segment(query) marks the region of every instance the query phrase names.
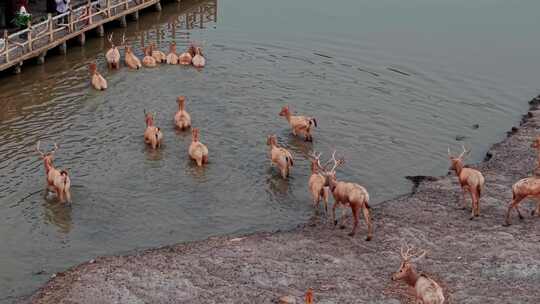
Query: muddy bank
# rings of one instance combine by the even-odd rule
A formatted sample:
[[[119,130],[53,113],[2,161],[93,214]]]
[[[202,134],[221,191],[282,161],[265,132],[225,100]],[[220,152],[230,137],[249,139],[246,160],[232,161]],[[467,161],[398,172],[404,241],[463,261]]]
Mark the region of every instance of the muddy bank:
[[[404,303],[411,299],[406,296],[404,284],[390,281],[390,276],[399,266],[399,246],[401,238],[429,250],[428,257],[417,265],[419,270],[432,275],[444,286],[449,303],[539,303],[540,296],[540,217],[531,217],[530,213],[536,205],[529,200],[522,204],[522,211],[527,210],[525,219],[520,220],[513,213],[511,227],[502,227],[507,206],[511,197],[510,186],[520,178],[530,175],[535,162],[535,153],[529,146],[532,138],[540,132],[540,96],[531,101],[531,111],[525,116],[520,127],[513,130],[504,141],[494,145],[487,154],[486,161],[473,166],[483,172],[486,179],[486,191],[481,201],[481,216],[473,221],[469,220],[470,210],[460,210],[461,192],[453,175],[437,178],[412,178],[417,182],[414,193],[390,200],[373,208],[374,238],[371,242],[364,241],[366,229],[364,224],[355,238],[348,237],[346,232],[335,228],[324,216],[316,216],[310,222],[292,231],[254,234],[242,238],[218,237],[202,241],[148,250],[127,256],[101,257],[57,274],[28,301],[34,303],[275,303],[280,296],[291,295],[299,298],[309,286],[314,289],[316,303]]]

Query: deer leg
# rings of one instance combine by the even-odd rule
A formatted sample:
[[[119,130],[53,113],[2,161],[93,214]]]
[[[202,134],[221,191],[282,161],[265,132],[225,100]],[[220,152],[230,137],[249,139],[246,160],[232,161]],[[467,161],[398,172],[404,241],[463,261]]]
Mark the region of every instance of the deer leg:
[[[345,207],[345,206],[341,205],[343,206],[340,206],[341,212],[341,220],[342,224],[340,225],[340,229],[344,229],[346,228],[345,223],[347,215],[346,213],[347,211]]]
[[[336,210],[336,206],[337,208],[338,201],[335,201],[333,205],[332,212],[332,219],[334,223],[335,227],[338,223],[338,221],[336,219],[336,214],[335,216]]]
[[[477,217],[478,199],[476,193],[477,192],[471,191],[470,190],[472,205],[472,207],[470,220],[473,220],[476,215]]]
[[[197,158],[196,161],[198,167],[202,167],[203,164],[202,159],[203,158]]]
[[[328,199],[329,195],[328,191],[324,186],[323,189],[323,196],[325,211],[326,214],[328,214]],[[540,207],[540,202],[539,205]]]
[[[510,213],[513,208],[516,208],[518,211],[518,215],[519,213],[519,209],[517,209],[517,207],[520,202],[524,197],[518,196],[517,196],[513,198],[508,208],[505,219],[505,224],[504,222],[503,226],[510,226],[511,224],[510,217]]]
[[[373,229],[370,214],[370,212],[367,206],[363,206],[362,209],[367,226],[368,230],[368,234],[366,238],[366,241],[370,241],[372,239]]]
[[[351,209],[353,217],[353,228],[352,230],[348,235],[352,237],[353,236],[355,235],[357,228],[359,220],[358,218],[359,216],[358,211],[358,207],[352,207],[351,205]]]
[[[462,206],[461,210],[465,210],[467,208],[466,199],[467,187],[463,187],[462,190]]]

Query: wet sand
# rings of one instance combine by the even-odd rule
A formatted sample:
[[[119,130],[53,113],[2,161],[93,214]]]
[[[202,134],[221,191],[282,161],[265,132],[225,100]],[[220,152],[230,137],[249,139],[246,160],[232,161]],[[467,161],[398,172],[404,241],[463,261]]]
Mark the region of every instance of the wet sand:
[[[417,183],[412,193],[385,202],[373,207],[374,239],[370,242],[365,241],[365,226],[362,221],[358,234],[353,238],[346,236],[351,224],[344,230],[336,229],[323,213],[312,217],[310,222],[293,230],[251,234],[243,237],[216,237],[201,241],[147,250],[122,256],[100,257],[57,274],[27,301],[33,303],[276,303],[279,296],[294,295],[299,303],[307,288],[314,288],[315,303],[404,303],[411,302],[404,283],[391,281],[389,276],[399,268],[399,249],[401,239],[430,251],[427,257],[417,264],[417,269],[434,277],[444,288],[448,303],[538,303],[540,298],[540,217],[530,215],[535,206],[531,200],[524,201],[520,207],[526,216],[522,221],[513,213],[511,227],[503,227],[504,217],[511,195],[511,185],[519,179],[531,175],[535,164],[535,152],[529,147],[533,137],[540,134],[540,96],[531,101],[530,111],[524,118],[520,127],[513,129],[505,140],[492,146],[483,162],[472,166],[482,171],[486,179],[486,190],[480,204],[481,216],[470,221],[470,208],[461,211],[461,193],[454,174],[435,178],[412,177]]]

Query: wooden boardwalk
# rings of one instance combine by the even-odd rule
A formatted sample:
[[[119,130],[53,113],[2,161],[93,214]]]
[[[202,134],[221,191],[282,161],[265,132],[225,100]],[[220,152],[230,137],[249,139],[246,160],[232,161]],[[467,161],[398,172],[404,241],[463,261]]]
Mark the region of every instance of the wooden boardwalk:
[[[157,10],[161,10],[160,0],[97,0],[75,8],[71,8],[66,13],[53,17],[49,15],[46,21],[31,25],[26,29],[9,35],[4,31],[4,36],[0,41],[0,72],[12,68],[18,73],[24,61],[36,57],[42,63],[48,50],[60,46],[62,52],[66,52],[66,41],[78,37],[80,42],[84,44],[86,32],[96,29],[101,37],[104,33],[103,24],[119,19],[124,27],[126,22],[126,15],[133,14],[137,19],[139,11],[151,6],[155,6]]]

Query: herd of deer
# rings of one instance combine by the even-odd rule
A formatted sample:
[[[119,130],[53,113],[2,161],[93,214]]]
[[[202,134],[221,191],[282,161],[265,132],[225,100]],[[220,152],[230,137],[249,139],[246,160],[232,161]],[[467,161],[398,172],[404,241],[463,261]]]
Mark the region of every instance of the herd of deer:
[[[155,43],[151,43],[148,47],[144,47],[144,40],[141,35],[141,44],[143,55],[142,61],[134,54],[131,46],[126,43],[125,36],[123,36],[121,46],[116,46],[113,41],[113,33],[108,36],[110,47],[105,54],[105,56],[109,69],[119,69],[121,60],[120,48],[125,49],[124,56],[124,63],[128,68],[137,70],[144,66],[152,69],[162,62],[171,65],[192,65],[197,68],[204,68],[206,61],[202,53],[202,49],[192,44],[182,53],[178,54],[176,50],[176,43],[172,42],[170,46],[168,54],[156,49]],[[89,71],[91,75],[91,84],[97,90],[101,91],[107,89],[108,85],[106,79],[97,71],[97,67],[95,63],[89,63]]]
[[[318,208],[323,200],[325,212],[328,213],[328,199],[331,193],[335,201],[332,208],[332,220],[335,225],[339,224],[335,214],[337,206],[342,210],[340,229],[345,229],[346,206],[351,209],[353,217],[353,227],[349,235],[355,236],[361,211],[367,224],[367,234],[366,241],[370,241],[373,236],[369,202],[369,193],[364,187],[356,183],[338,181],[336,177],[336,169],[344,164],[344,158],[336,159],[336,151],[332,152],[332,157],[323,165],[321,161],[321,153],[314,152],[307,156],[311,162],[311,173],[308,183],[308,188],[311,195],[314,208]],[[411,253],[412,248],[401,246],[401,264],[399,270],[392,276],[393,280],[402,279],[413,288],[418,303],[437,304],[444,302],[442,288],[432,279],[415,271],[412,263],[425,256],[426,251]],[[471,152],[462,145],[463,151],[455,157],[448,148],[448,155],[452,169],[456,174],[463,193],[463,209],[466,209],[466,195],[469,191],[472,203],[471,220],[480,215],[480,199],[484,189],[485,180],[481,172],[475,169],[465,167],[464,158]],[[176,45],[171,43],[169,55],[155,50],[153,44],[143,49],[145,56],[141,65],[153,68],[158,63],[165,62],[169,64],[193,65],[201,68],[206,64],[200,48],[192,45],[182,54],[176,55]],[[55,142],[53,151],[45,152],[40,150],[39,140],[36,148],[44,163],[47,184],[46,191],[54,192],[60,202],[71,202],[70,179],[67,171],[54,168],[53,157],[58,148]],[[531,197],[537,199],[537,208],[531,213],[540,216],[540,178],[534,176],[521,179],[512,186],[512,200],[507,210],[504,226],[510,225],[510,213],[514,208],[522,219],[519,204],[524,198]],[[279,146],[276,135],[268,135],[267,140],[271,165],[278,168],[283,179],[288,178],[294,165],[293,154],[285,148]],[[294,136],[301,135],[307,141],[313,141],[312,132],[318,121],[313,117],[293,115],[288,106],[284,106],[279,113],[279,116],[285,117]],[[151,113],[144,110],[145,123],[144,142],[153,149],[160,149],[163,139],[163,133],[155,124],[156,113]],[[199,128],[192,128],[192,143],[188,150],[188,155],[200,167],[208,163],[208,147],[199,141]],[[185,108],[185,96],[177,97],[178,109],[174,116],[174,123],[177,129],[183,131],[191,128],[191,117]],[[111,47],[105,55],[110,69],[120,68],[120,49],[114,45],[110,34],[109,39]],[[141,62],[133,53],[123,37],[122,44],[125,49],[125,64],[132,69],[140,69]],[[107,89],[107,82],[97,71],[95,63],[91,63],[89,67],[92,74],[92,86],[99,90]],[[538,151],[538,160],[537,167],[540,168],[540,136],[530,145]],[[306,296],[306,303],[312,301],[312,290]]]

